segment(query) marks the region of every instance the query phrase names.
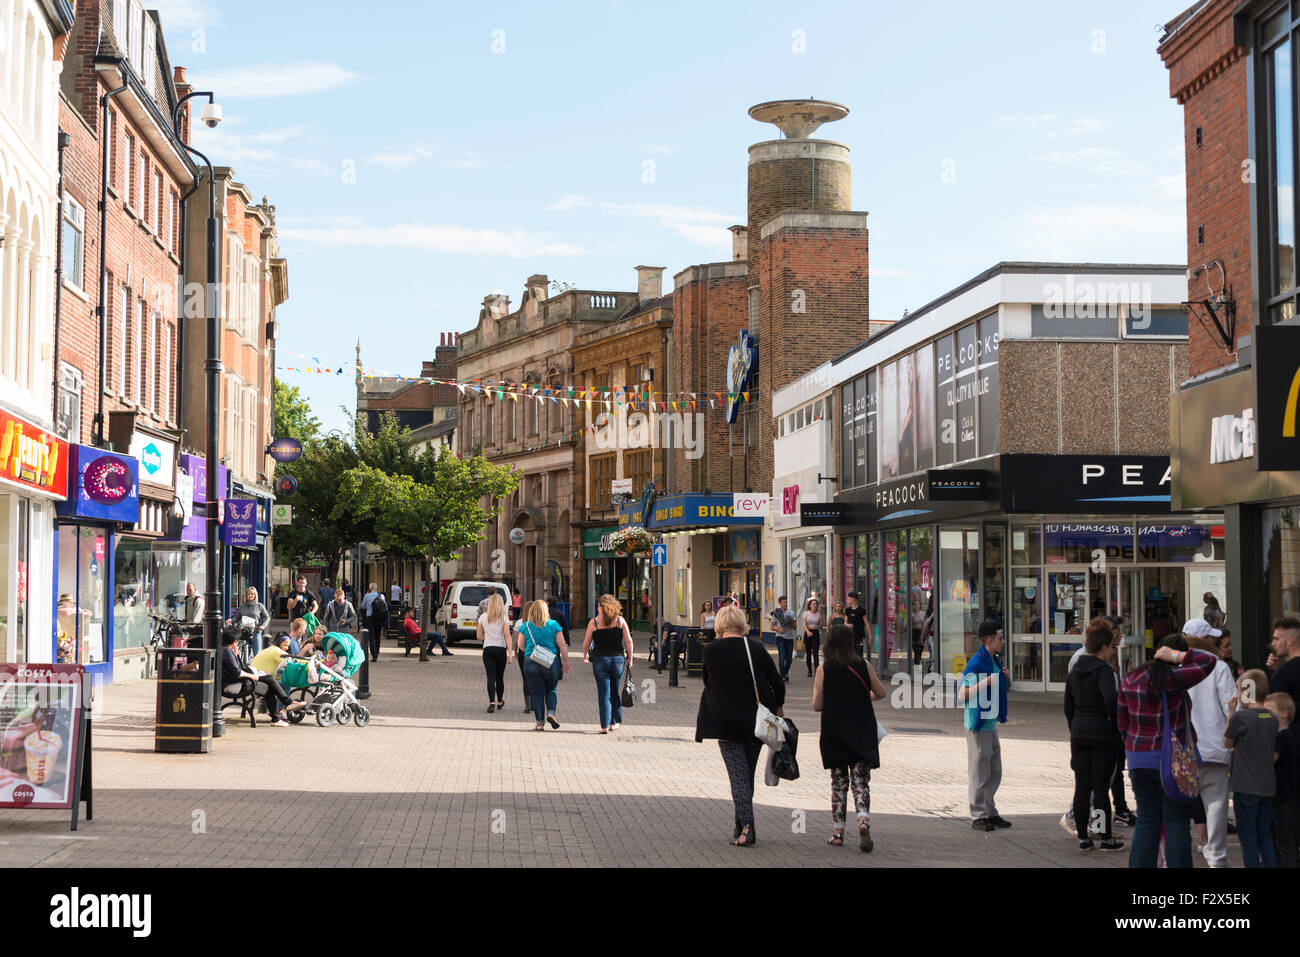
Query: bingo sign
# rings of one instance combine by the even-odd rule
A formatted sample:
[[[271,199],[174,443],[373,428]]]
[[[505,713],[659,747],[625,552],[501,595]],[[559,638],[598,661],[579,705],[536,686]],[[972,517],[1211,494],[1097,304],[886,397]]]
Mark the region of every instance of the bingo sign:
[[[82,666],[65,664],[0,664],[0,774],[0,808],[67,809],[77,804],[81,763],[84,674]]]
[[[256,523],[257,501],[249,499],[226,499],[223,529],[223,541],[225,545],[244,547],[254,547],[256,543]]]

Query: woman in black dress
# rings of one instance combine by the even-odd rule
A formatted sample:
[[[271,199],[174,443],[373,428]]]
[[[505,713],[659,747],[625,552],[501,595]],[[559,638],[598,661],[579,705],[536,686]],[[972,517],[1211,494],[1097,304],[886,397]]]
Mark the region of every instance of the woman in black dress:
[[[717,739],[729,778],[735,809],[735,828],[732,844],[738,847],[753,847],[756,842],[753,803],[754,780],[762,744],[754,735],[759,700],[778,715],[782,714],[786,687],[771,656],[759,641],[748,637],[749,625],[744,611],[734,605],[719,609],[716,619],[717,639],[704,648],[702,678],[704,687],[699,706],[695,739],[700,742],[707,738]]]
[[[855,652],[852,628],[837,624],[827,632],[824,663],[819,666],[815,675],[812,704],[814,710],[822,714],[820,744],[823,766],[831,771],[833,833],[827,843],[836,846],[843,844],[847,805],[847,792],[852,786],[857,814],[861,850],[868,853],[874,848],[869,828],[869,783],[871,770],[879,767],[878,732],[872,701],[884,699],[887,691],[871,665]]]

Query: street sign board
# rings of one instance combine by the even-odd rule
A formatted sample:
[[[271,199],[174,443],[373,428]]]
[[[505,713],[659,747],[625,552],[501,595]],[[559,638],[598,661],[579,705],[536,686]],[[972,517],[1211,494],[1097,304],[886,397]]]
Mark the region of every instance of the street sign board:
[[[272,506],[272,525],[288,525],[292,523],[292,506],[284,504],[276,504]]]
[[[667,566],[667,544],[654,544],[652,550],[652,566]]]

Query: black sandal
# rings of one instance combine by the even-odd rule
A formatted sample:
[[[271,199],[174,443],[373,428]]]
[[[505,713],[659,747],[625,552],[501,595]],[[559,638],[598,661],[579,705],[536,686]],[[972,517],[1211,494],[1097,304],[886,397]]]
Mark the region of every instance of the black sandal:
[[[740,835],[731,842],[731,845],[737,847],[753,847],[756,842],[753,825],[747,825],[742,826]]]
[[[490,702],[488,707],[485,712],[490,714],[494,713],[496,709],[496,705],[492,702]]]

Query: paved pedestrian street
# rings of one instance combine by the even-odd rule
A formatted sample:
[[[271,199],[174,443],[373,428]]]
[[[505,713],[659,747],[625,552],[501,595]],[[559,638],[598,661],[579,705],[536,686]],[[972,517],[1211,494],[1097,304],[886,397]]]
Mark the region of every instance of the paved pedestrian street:
[[[800,780],[766,788],[760,768],[756,799],[758,845],[748,850],[729,847],[733,818],[727,779],[716,743],[693,741],[701,680],[683,675],[678,689],[648,667],[641,651],[635,674],[650,683],[618,732],[599,735],[592,671],[575,657],[573,672],[560,684],[559,731],[534,732],[532,715],[523,714],[517,666],[508,671],[505,714],[485,714],[484,670],[477,648],[460,644],[453,655],[424,662],[385,650],[371,672],[371,726],[318,728],[310,717],[298,727],[250,726],[228,710],[227,732],[206,756],[153,753],[154,682],[146,680],[106,688],[104,713],[94,724],[94,819],[71,834],[65,812],[0,811],[0,866],[91,867],[316,865],[321,866],[558,866],[1125,867],[1128,853],[1080,853],[1057,823],[1071,796],[1068,747],[1059,699],[1014,700],[1002,740],[1005,772],[997,803],[1014,828],[989,834],[972,831],[966,811],[966,749],[958,710],[878,710],[890,734],[882,744],[882,766],[871,780],[873,854],[862,854],[854,841],[829,848],[829,774],[821,768],[809,680],[796,660],[785,711],[800,727]]]

